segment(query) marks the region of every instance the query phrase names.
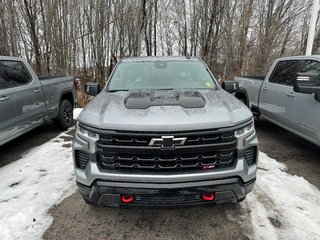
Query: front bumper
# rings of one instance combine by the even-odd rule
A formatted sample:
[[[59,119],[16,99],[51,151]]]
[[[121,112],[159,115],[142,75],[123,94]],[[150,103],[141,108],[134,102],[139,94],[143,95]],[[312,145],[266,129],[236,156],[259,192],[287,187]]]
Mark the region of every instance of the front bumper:
[[[96,181],[89,187],[77,182],[78,188],[82,196],[89,202],[100,206],[115,207],[177,207],[200,206],[217,205],[231,203],[235,203],[243,200],[246,196],[253,188],[255,181],[255,179],[243,184],[241,178],[231,178],[206,181],[171,183],[142,183],[126,182]],[[203,193],[213,193],[216,197],[211,201],[207,201],[202,198]],[[133,201],[129,203],[125,203],[121,201],[121,195],[128,195],[133,196]]]
[[[88,186],[92,186],[95,181],[99,179],[110,182],[131,182],[142,183],[146,182],[151,183],[165,183],[169,184],[179,182],[196,182],[217,179],[223,179],[235,177],[239,177],[244,182],[248,182],[256,177],[257,163],[249,166],[244,157],[239,155],[234,165],[230,167],[226,168],[201,171],[166,174],[160,172],[156,174],[147,172],[131,173],[121,172],[113,170],[101,170],[96,162],[95,155],[97,151],[96,142],[85,141],[76,135],[74,139],[73,148],[73,153],[77,150],[86,151],[91,157],[86,165],[85,169],[82,169],[75,167],[76,180],[83,185]],[[238,142],[237,150],[242,150],[246,148],[258,146],[258,140],[255,133],[250,136]],[[74,157],[74,164],[76,167],[75,159]]]
[[[117,207],[141,206],[148,207],[179,207],[212,205],[238,202],[244,199],[245,197],[253,188],[256,176],[258,157],[258,139],[254,130],[249,136],[238,136],[236,141],[232,147],[236,149],[236,158],[231,166],[203,170],[177,171],[139,171],[132,170],[124,171],[120,169],[107,169],[98,164],[97,157],[97,153],[106,153],[111,152],[115,155],[126,153],[132,155],[149,152],[151,151],[148,146],[141,147],[131,146],[129,147],[120,145],[121,149],[115,149],[115,146],[111,144],[101,144],[98,140],[88,139],[81,137],[76,134],[73,145],[75,172],[78,187],[83,197],[90,203],[102,206]],[[222,145],[231,144],[227,143],[214,143],[176,147],[175,151],[176,155],[185,154],[184,151],[203,152],[219,151]],[[245,154],[248,148],[256,148],[257,152],[252,162],[248,161]],[[205,201],[202,195],[205,193],[213,193],[216,197],[211,201]],[[129,203],[124,203],[121,198],[124,195],[129,195],[133,197],[133,201]],[[156,149],[154,155],[160,154],[162,149]],[[85,155],[79,155],[75,158],[77,152],[81,152]],[[81,165],[84,158],[86,164]],[[239,129],[239,126],[230,130]],[[225,128],[222,132],[228,132]],[[248,157],[252,156],[251,152]],[[248,124],[243,124],[243,127]]]

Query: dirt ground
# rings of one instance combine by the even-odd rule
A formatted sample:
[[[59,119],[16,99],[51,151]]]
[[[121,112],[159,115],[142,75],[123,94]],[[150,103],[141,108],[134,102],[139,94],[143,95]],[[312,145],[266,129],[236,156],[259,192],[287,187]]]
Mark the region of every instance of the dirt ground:
[[[1,159],[0,163],[0,167],[4,166],[10,163],[10,162],[18,160],[22,154],[26,154],[29,151],[34,147],[38,146],[48,141],[58,135],[60,132],[53,123],[49,121],[37,128],[15,139],[0,147]]]
[[[53,207],[50,211],[55,221],[44,235],[44,239],[140,239],[233,239],[238,240],[253,239],[250,224],[250,210],[243,208],[240,204],[206,208],[177,209],[165,210],[139,209],[119,209],[92,207],[85,204],[78,192]],[[256,127],[260,143],[260,150],[270,156],[287,165],[289,173],[303,177],[311,183],[320,188],[320,148],[274,125],[263,120],[256,121]],[[18,159],[21,154],[27,151],[33,146],[37,146],[56,136],[60,133],[49,123],[5,145],[0,147],[1,157],[0,167]]]
[[[256,128],[260,144],[260,151],[264,152],[270,157],[275,159],[278,161],[287,165],[288,171],[290,174],[304,177],[308,181],[320,189],[320,148],[313,144],[300,138],[293,134],[271,123],[264,120],[257,120],[256,123]]]
[[[219,207],[166,210],[134,209],[135,210],[102,208],[87,206],[82,200],[80,194],[76,193],[51,210],[54,220],[53,224],[44,235],[44,239],[240,239],[253,239],[250,224],[250,218],[248,210],[244,210],[239,204]],[[320,150],[319,148],[272,124],[262,120],[256,122],[256,124],[261,150],[281,162],[287,164],[288,170],[291,174],[302,176],[320,189]]]

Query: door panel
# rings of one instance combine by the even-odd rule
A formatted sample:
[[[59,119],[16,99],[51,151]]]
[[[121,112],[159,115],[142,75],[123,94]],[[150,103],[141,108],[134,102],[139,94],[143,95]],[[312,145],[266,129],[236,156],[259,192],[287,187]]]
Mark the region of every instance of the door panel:
[[[292,124],[290,127],[296,131],[301,136],[313,142],[317,142],[318,145],[320,145],[320,102],[316,101],[313,94],[295,93],[295,97],[291,99],[291,104],[289,105],[288,114],[292,120]]]
[[[293,91],[293,87],[288,86],[284,85],[275,84],[267,82],[263,84],[260,95],[260,102],[259,107],[262,115],[284,125],[290,124],[290,119],[288,119],[288,110],[286,107],[288,103],[289,97],[287,94]]]
[[[295,94],[293,90],[293,85],[296,78],[298,72],[303,64],[303,60],[290,60],[286,61],[279,61],[275,66],[273,71],[269,77],[268,80],[263,83],[260,94],[260,98],[259,107],[262,114],[266,117],[280,124],[291,128],[293,123],[292,119],[289,115],[289,107],[292,103],[292,98],[295,98]]]
[[[16,112],[18,120],[18,125],[21,131],[24,131],[37,125],[43,121],[43,115],[45,111],[44,95],[40,85],[39,81],[34,80],[29,73],[22,62],[18,61],[10,61],[2,60],[0,66],[4,76],[12,85],[12,92],[14,99],[16,108]]]
[[[299,135],[319,145],[320,147],[320,102],[315,99],[315,94],[307,94],[295,92],[295,97],[291,98],[291,103],[289,106],[289,116],[292,120],[293,124],[292,128],[297,131]],[[315,77],[316,81],[320,86],[320,62],[313,60],[306,60],[300,70],[299,69],[298,75],[310,74],[311,72]]]
[[[313,60],[302,60],[299,59],[295,60],[287,60],[278,62],[274,69],[273,73],[270,76],[268,81],[265,81],[261,89],[259,106],[262,115],[277,123],[283,127],[312,142],[320,145],[320,102],[316,101],[314,94],[306,94],[294,92],[293,87],[294,82],[301,73],[310,71],[319,73],[319,80],[320,78],[320,63]]]
[[[39,83],[34,81],[27,85],[28,86],[23,86],[15,88],[15,94],[14,92],[17,113],[19,121],[19,126],[23,128],[28,128],[38,124],[43,121],[44,117],[45,109],[43,92]]]
[[[8,87],[6,83],[2,77],[0,75],[0,144],[4,143],[15,135],[16,135],[18,130],[17,121],[17,116],[16,114],[14,98],[12,93],[12,89],[8,88],[6,87]]]

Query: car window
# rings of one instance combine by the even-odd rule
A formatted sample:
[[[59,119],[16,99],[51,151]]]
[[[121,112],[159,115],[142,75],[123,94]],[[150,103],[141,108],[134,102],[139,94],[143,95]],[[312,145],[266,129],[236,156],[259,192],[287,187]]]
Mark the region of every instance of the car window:
[[[279,61],[276,66],[271,75],[269,79],[269,82],[279,84],[293,86],[294,82],[295,81],[297,77],[297,73],[300,71],[303,66],[304,62],[304,60],[288,60],[284,61]]]
[[[313,82],[314,85],[319,86],[320,86],[320,62],[315,61],[311,60],[306,60],[304,64],[300,70],[298,74],[301,76],[305,75],[308,76],[312,76]]]
[[[178,88],[195,89],[216,89],[216,85],[215,82],[203,63],[192,61],[153,61],[149,62],[130,62],[120,63],[115,70],[115,71],[109,82],[108,89],[109,91],[130,90],[153,89],[174,89]]]
[[[0,60],[0,89],[13,87],[23,85],[28,83],[31,82],[31,77],[28,72],[26,68],[22,62],[18,61]]]
[[[0,90],[3,89],[8,88],[8,86],[9,86],[7,81],[0,75]]]

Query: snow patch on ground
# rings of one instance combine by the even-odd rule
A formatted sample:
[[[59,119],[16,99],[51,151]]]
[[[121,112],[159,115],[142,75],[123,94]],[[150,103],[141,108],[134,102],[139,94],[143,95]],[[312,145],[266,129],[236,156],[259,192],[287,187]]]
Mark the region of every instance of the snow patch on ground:
[[[78,117],[82,110],[82,108],[75,108],[73,112],[73,118],[76,120]]]
[[[71,136],[66,133],[63,133],[43,145],[34,148],[19,160],[1,168],[0,173],[0,239],[41,239],[45,231],[52,224],[53,218],[47,213],[50,208],[75,192],[76,188],[73,164],[71,153]],[[286,166],[268,157],[265,153],[260,153],[257,181],[254,189],[240,205],[244,213],[250,213],[250,219],[243,221],[246,229],[253,227],[254,239],[261,240],[294,239],[313,240],[320,239],[320,191],[303,178],[286,173]],[[76,119],[82,109],[74,109],[74,118]],[[244,214],[238,218],[244,218],[248,214]]]
[[[0,188],[1,192],[0,199],[0,239],[41,239],[46,229],[52,224],[53,218],[47,213],[50,208],[75,192],[76,188],[71,148],[72,141],[72,137],[66,133],[62,133],[53,139],[42,145],[34,148],[29,152],[21,157],[21,159],[1,168],[0,171]],[[74,115],[77,116],[81,109],[75,109]]]
[[[293,176],[286,172],[286,166],[269,157],[265,154],[260,152],[259,163],[259,168],[257,176],[257,180],[253,192],[248,195],[246,199],[241,205],[242,207],[250,210],[251,222],[253,228],[255,239],[267,240],[271,239],[275,240],[279,239],[296,239],[313,240],[320,239],[320,190],[308,182],[303,177]]]

